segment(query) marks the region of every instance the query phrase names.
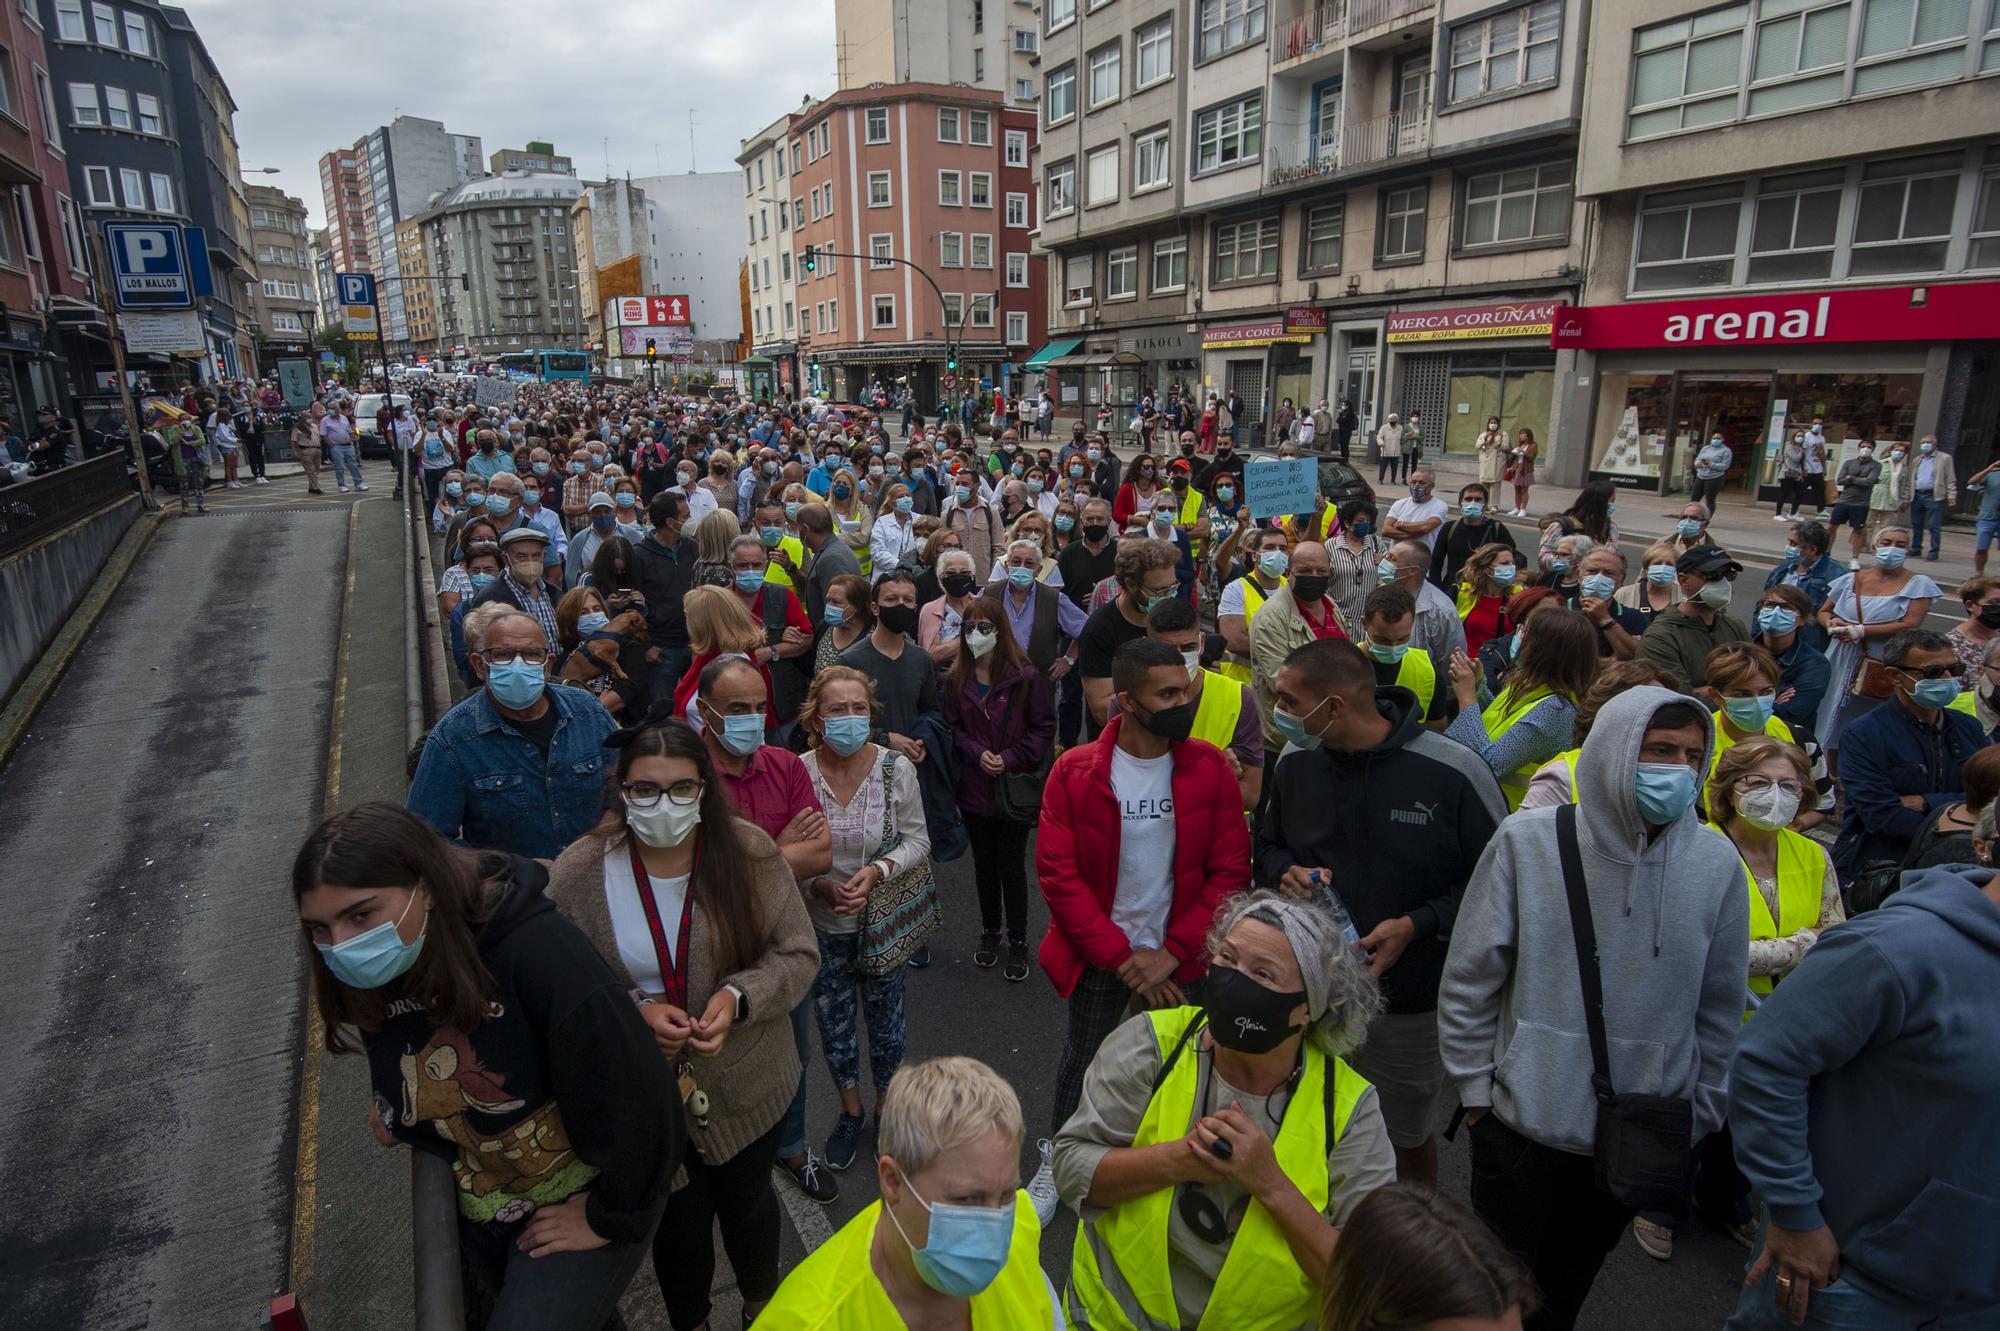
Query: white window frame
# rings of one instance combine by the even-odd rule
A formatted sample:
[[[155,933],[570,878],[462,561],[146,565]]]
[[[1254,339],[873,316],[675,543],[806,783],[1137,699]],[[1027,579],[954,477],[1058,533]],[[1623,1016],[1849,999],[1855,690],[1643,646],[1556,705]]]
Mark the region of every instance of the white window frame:
[[[828,317],[825,330],[830,333],[837,333],[839,329],[838,318],[838,299],[829,299],[828,304]]]
[[[1044,93],[1044,126],[1051,127],[1065,123],[1077,113],[1077,66],[1074,61],[1050,71],[1046,77]],[[1066,96],[1059,99],[1057,93],[1059,85],[1066,90]],[[1065,104],[1063,109],[1058,109],[1059,100]]]
[[[973,107],[964,113],[964,124],[967,146],[992,147],[992,111]]]
[[[55,9],[57,24],[57,36],[59,40],[74,42],[88,42],[88,29],[84,12],[83,0],[56,0]]]
[[[894,233],[870,233],[869,239],[870,269],[894,269]]]
[[[1008,252],[1005,257],[1005,285],[1010,288],[1027,288],[1029,284],[1029,255],[1024,252]]]
[[[100,127],[105,123],[96,84],[71,82],[66,86],[71,106],[71,125],[81,127]]]
[[[1011,49],[1015,52],[1031,55],[1040,54],[1039,33],[1031,29],[1016,28],[1011,31]]]
[[[1196,29],[1195,64],[1203,64],[1255,44],[1265,38],[1268,17],[1266,0],[1196,0]]]
[[[123,14],[125,49],[135,54],[151,57],[154,53],[150,35],[150,28],[143,14],[132,10],[126,10]]]
[[[1130,244],[1111,248],[1106,254],[1103,300],[1107,303],[1118,301],[1136,300],[1139,294],[1138,267],[1138,245]]]
[[[1094,298],[1094,255],[1087,252],[1083,254],[1067,256],[1062,259],[1063,303],[1065,308],[1077,308],[1090,305]]]
[[[943,325],[949,332],[956,332],[966,326],[965,319],[967,313],[964,294],[955,292],[942,292],[941,314]]]
[[[1122,40],[1105,44],[1087,53],[1085,63],[1088,72],[1086,109],[1093,110],[1115,103],[1122,94]]]
[[[1076,208],[1076,160],[1072,157],[1049,165],[1045,170],[1046,206],[1045,218],[1053,218],[1068,215]],[[1063,189],[1058,191],[1057,184],[1059,177],[1063,183]]]
[[[147,211],[147,198],[143,173],[133,168],[119,168],[117,173],[119,185],[119,195],[121,206],[132,211]]]
[[[893,206],[892,172],[886,171],[870,171],[867,176],[868,204],[869,208],[887,208]]]
[[[1131,195],[1136,196],[1170,185],[1172,178],[1171,155],[1171,126],[1159,126],[1134,135],[1132,147],[1133,172]]]
[[[939,267],[944,268],[963,268],[965,264],[965,246],[964,233],[955,231],[941,231],[939,235]]]
[[[1003,165],[1012,168],[1025,168],[1028,164],[1028,136],[1025,130],[1005,130],[1004,135],[1004,148]]]
[[[1445,44],[1446,74],[1446,104],[1455,106],[1555,85],[1559,81],[1564,0],[1537,0],[1531,4],[1457,25],[1447,35]],[[1477,71],[1472,91],[1459,93],[1459,71]],[[1540,52],[1546,52],[1547,72],[1530,78],[1529,67]],[[1513,76],[1503,82],[1496,81],[1495,66],[1513,60]]]
[[[995,297],[992,293],[974,293],[969,297],[968,320],[970,328],[989,329],[996,327],[995,314],[996,310]]]
[[[134,93],[135,125],[139,132],[156,136],[163,135],[164,131],[163,109],[158,98],[148,93]],[[150,129],[148,125],[149,119],[151,123]]]
[[[991,172],[972,171],[968,173],[966,200],[969,207],[990,209],[993,205],[993,177]]]
[[[1028,311],[1011,310],[1006,312],[1006,329],[1005,342],[1011,346],[1023,346],[1029,342],[1028,323]]]
[[[1092,149],[1084,155],[1083,206],[1088,209],[1106,206],[1117,202],[1121,196],[1121,162],[1120,145],[1115,141]]]
[[[1193,175],[1198,177],[1251,165],[1261,160],[1264,142],[1263,92],[1259,89],[1224,103],[1201,110],[1194,118]]]
[[[1427,180],[1381,190],[1378,196],[1380,201],[1375,258],[1377,265],[1420,262],[1427,251],[1429,189]],[[1398,226],[1406,243],[1409,235],[1409,217],[1418,218],[1415,230],[1417,241],[1416,248],[1391,251],[1387,248],[1388,230],[1391,225]],[[1409,206],[1412,199],[1416,199],[1416,207]],[[1399,199],[1403,206],[1396,206]]]
[[[105,123],[108,128],[131,130],[134,124],[129,91],[123,88],[108,85],[103,88]]]
[[[40,65],[31,67],[45,138],[51,150],[59,154],[63,152],[59,118],[53,94],[53,83],[48,70]]]
[[[1151,245],[1149,285],[1151,293],[1155,295],[1184,292],[1186,287],[1188,240],[1183,236],[1157,238]],[[1161,282],[1161,266],[1163,259],[1168,265],[1168,281]],[[1179,282],[1171,280],[1175,267],[1179,270]]]
[[[1004,223],[1007,227],[1026,230],[1032,226],[1032,220],[1029,210],[1029,195],[1024,192],[1010,192],[1005,195],[1004,202],[1005,214]]]
[[[887,144],[891,142],[891,134],[888,107],[869,107],[864,110],[864,142],[870,145]]]
[[[1046,0],[1046,32],[1052,34],[1068,26],[1075,21],[1077,12],[1077,0]]]
[[[975,269],[990,270],[994,267],[993,254],[993,236],[989,233],[968,233],[966,247],[967,267]]]
[[[1210,229],[1210,269],[1212,286],[1265,282],[1276,279],[1279,265],[1278,250],[1282,235],[1281,219],[1277,214],[1250,217],[1212,225]],[[1255,255],[1255,268],[1247,274],[1243,271],[1245,254]],[[1224,277],[1222,269],[1225,256],[1229,261],[1230,274]],[[1243,248],[1246,238],[1253,242],[1250,249]]]
[[[959,208],[964,206],[964,173],[957,169],[939,169],[938,174],[938,203],[940,207],[948,207]]]
[[[116,184],[111,167],[86,164],[84,168],[86,197],[86,205],[95,208],[113,208],[117,207]]]
[[[871,310],[872,328],[892,330],[897,327],[896,306],[896,296],[888,293],[876,293],[871,298]],[[886,318],[884,314],[886,308]]]
[[[1174,73],[1173,52],[1173,13],[1167,13],[1135,29],[1132,35],[1134,47],[1134,64],[1133,91],[1148,88],[1171,79]],[[1150,61],[1156,72],[1149,78],[1145,73]]]
[[[74,200],[68,194],[57,195],[58,209],[63,235],[66,261],[70,272],[75,275],[87,276],[89,271],[86,256],[81,223]]]
[[[116,8],[110,4],[94,2],[92,6],[92,31],[96,44],[114,49],[122,49],[121,31]]]
[[[1574,199],[1574,162],[1564,159],[1550,162],[1519,164],[1465,176],[1459,189],[1458,248],[1467,251],[1490,248],[1566,243],[1570,233]],[[1499,233],[1510,203],[1526,199],[1530,229],[1526,235],[1503,237]],[[1491,212],[1491,226],[1482,225],[1481,239],[1472,236],[1473,217]],[[1549,212],[1548,227],[1556,229],[1544,229],[1543,212]]]
[[[1305,207],[1301,212],[1301,243],[1300,266],[1301,275],[1339,274],[1344,256],[1344,198]],[[1314,244],[1329,244],[1333,247],[1330,261],[1315,261],[1313,254]]]
[[[961,110],[954,106],[939,106],[937,110],[937,141],[942,144],[960,144],[963,140],[963,128]]]

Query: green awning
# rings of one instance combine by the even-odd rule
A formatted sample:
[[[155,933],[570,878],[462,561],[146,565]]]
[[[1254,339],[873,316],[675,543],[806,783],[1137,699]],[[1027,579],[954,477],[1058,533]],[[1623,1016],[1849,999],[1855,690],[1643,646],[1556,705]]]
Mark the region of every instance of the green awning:
[[[1043,369],[1049,360],[1071,354],[1082,343],[1083,339],[1059,339],[1046,344],[1026,361],[1023,368],[1027,370]]]
[[[771,367],[775,362],[760,355],[754,355],[739,362],[743,367],[763,369]]]

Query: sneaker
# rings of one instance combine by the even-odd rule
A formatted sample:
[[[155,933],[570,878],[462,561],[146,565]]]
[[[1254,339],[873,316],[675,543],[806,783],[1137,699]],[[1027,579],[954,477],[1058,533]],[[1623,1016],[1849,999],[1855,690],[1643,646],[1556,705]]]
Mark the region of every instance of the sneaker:
[[[838,1184],[822,1167],[822,1162],[809,1151],[797,1165],[781,1165],[807,1198],[822,1205],[830,1204],[838,1198]]]
[[[1757,1222],[1753,1219],[1744,1220],[1720,1226],[1723,1232],[1731,1239],[1746,1250],[1756,1251]]]
[[[357,491],[366,492],[368,488],[366,484],[358,481],[355,487]]]
[[[1022,941],[1010,941],[1009,946],[1007,963],[1003,973],[1007,981],[1020,982],[1026,980],[1029,970],[1026,942]]]
[[[1041,1226],[1045,1231],[1059,1209],[1060,1201],[1053,1179],[1052,1142],[1045,1138],[1037,1142],[1040,1159],[1039,1167],[1027,1185],[1027,1190]]]
[[[254,478],[254,483],[259,486],[267,485],[268,481],[266,477],[261,475]]]
[[[1633,1235],[1638,1244],[1647,1255],[1661,1261],[1671,1260],[1674,1244],[1674,1233],[1672,1229],[1657,1224],[1642,1217],[1635,1217],[1632,1226]]]
[[[932,960],[930,950],[927,945],[919,947],[908,959],[906,965],[911,969],[921,969],[926,968],[930,965]]]
[[[973,957],[974,964],[982,968],[990,968],[998,963],[999,957],[1000,935],[998,931],[983,931]]]
[[[825,1161],[828,1167],[836,1171],[845,1171],[852,1165],[857,1153],[864,1124],[863,1117],[843,1112],[825,1144]]]
[[[1779,522],[1797,521],[1797,518],[1789,518],[1783,514],[1774,514],[1773,520]]]
[[[339,486],[339,492],[345,494],[350,492],[350,487],[344,483]]]
[[[231,481],[226,483],[226,488],[231,489],[239,489],[246,488],[243,483],[236,481]]]

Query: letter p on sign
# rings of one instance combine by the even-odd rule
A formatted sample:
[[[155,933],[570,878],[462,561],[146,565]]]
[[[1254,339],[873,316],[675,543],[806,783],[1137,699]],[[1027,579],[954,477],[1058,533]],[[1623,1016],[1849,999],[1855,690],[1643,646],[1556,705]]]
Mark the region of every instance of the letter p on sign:
[[[169,248],[162,232],[126,231],[119,238],[126,251],[127,269],[134,273],[145,273],[162,265],[169,257]]]

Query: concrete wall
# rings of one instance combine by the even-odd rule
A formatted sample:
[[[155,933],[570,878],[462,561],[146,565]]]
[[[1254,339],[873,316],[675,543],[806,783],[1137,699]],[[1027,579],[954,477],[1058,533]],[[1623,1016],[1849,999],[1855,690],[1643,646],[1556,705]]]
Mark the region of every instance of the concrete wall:
[[[21,555],[0,563],[0,603],[10,607],[7,615],[0,618],[0,700],[7,698],[35,664],[39,656],[86,593],[101,568],[142,510],[137,494],[122,497],[116,504],[57,532]]]
[[[657,224],[652,293],[688,295],[697,340],[734,341],[744,332],[738,272],[745,250],[741,172],[732,170],[651,177],[631,181],[653,204]]]

